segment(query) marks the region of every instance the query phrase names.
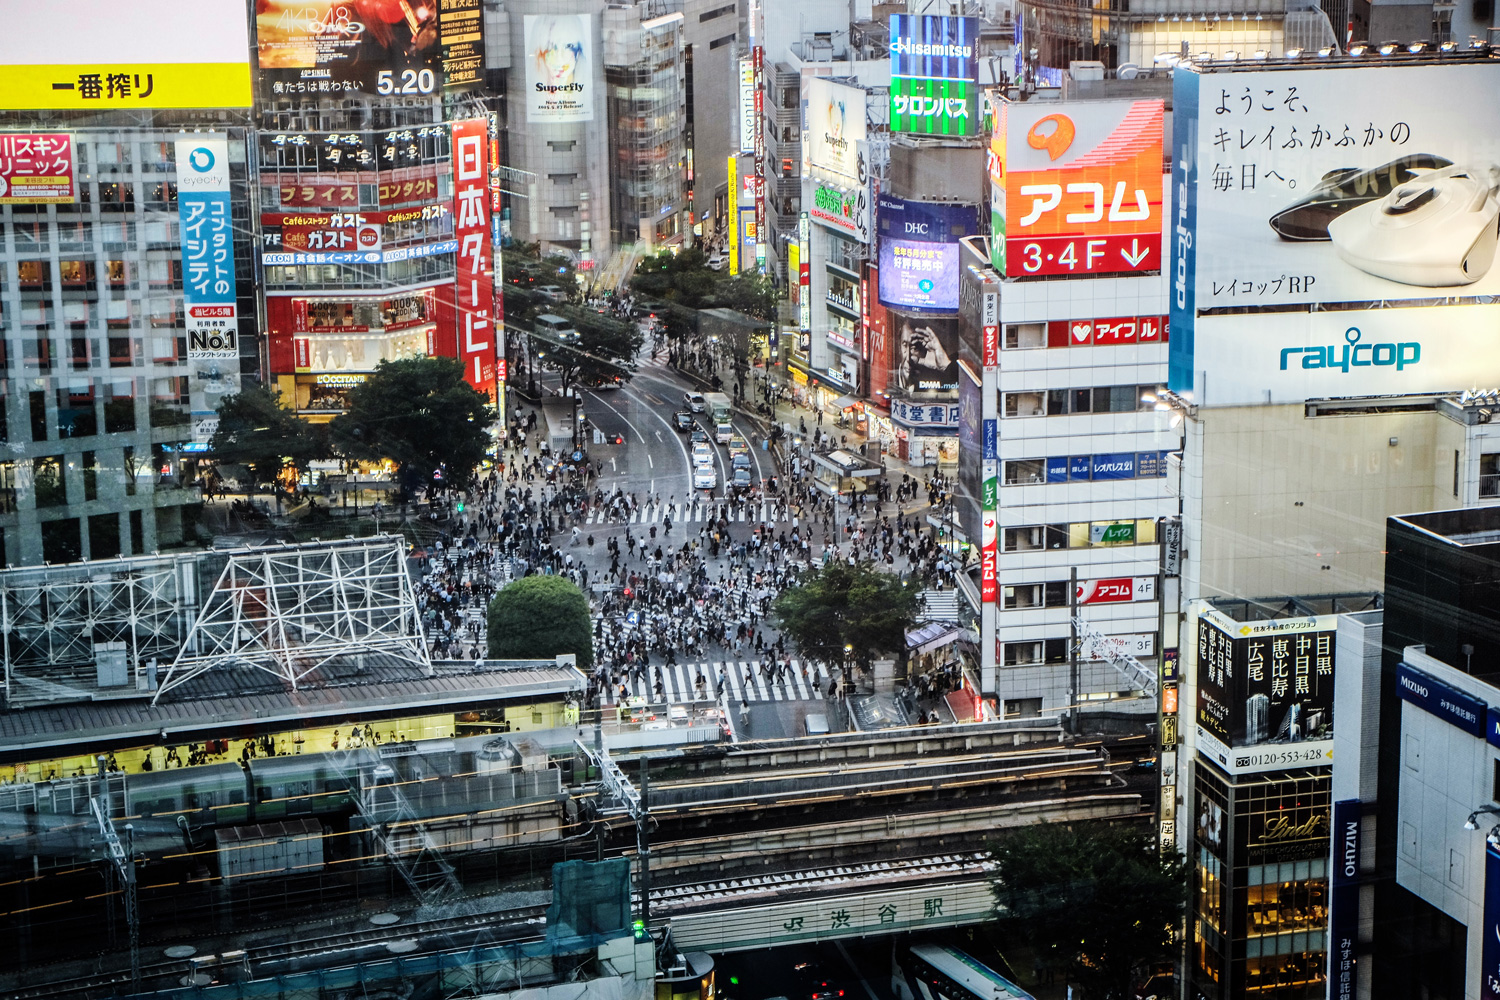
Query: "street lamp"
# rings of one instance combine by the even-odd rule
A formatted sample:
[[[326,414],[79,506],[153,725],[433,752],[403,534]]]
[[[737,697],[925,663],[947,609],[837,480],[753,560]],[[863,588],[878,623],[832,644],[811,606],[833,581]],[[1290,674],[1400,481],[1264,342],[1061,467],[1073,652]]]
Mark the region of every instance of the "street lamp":
[[[1464,824],[1464,829],[1468,831],[1474,831],[1478,829],[1477,819],[1480,814],[1500,814],[1500,807],[1492,804],[1486,804],[1478,807],[1469,814]]]

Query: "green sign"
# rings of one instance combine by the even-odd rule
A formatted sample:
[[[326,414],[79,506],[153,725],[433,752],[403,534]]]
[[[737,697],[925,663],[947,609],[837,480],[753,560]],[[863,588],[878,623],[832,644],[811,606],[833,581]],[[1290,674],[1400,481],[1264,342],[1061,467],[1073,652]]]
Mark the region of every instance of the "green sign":
[[[1136,528],[1134,522],[1127,522],[1107,525],[1090,525],[1090,544],[1134,543],[1136,536],[1135,532]]]
[[[998,477],[993,477],[984,478],[982,492],[982,506],[985,511],[995,511],[998,507]]]
[[[978,87],[970,81],[893,77],[891,81],[891,132],[954,136],[970,136],[978,133]]]

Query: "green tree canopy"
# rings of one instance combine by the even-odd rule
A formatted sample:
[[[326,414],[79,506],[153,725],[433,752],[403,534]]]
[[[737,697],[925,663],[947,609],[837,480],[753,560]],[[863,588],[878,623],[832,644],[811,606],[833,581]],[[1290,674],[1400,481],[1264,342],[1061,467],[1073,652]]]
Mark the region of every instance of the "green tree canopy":
[[[643,336],[635,323],[628,323],[590,308],[559,305],[550,311],[571,320],[579,335],[577,341],[570,344],[560,344],[549,339],[545,346],[537,344],[544,355],[542,363],[560,372],[564,388],[577,383],[587,387],[599,386],[618,377],[627,381],[634,373],[636,365],[635,358],[643,343]]]
[[[1175,851],[1160,852],[1153,830],[1097,823],[1071,826],[1054,823],[1027,827],[1010,834],[991,848],[998,869],[994,888],[1001,916],[1036,949],[1044,964],[1068,976],[1090,1000],[1123,1000],[1134,997],[1134,988],[1154,964],[1172,959],[1177,949],[1173,941],[1187,898],[1187,865]]]
[[[905,632],[916,620],[920,598],[917,586],[878,569],[868,560],[852,566],[836,560],[804,577],[800,583],[782,592],[773,604],[772,615],[779,629],[793,640],[803,656],[836,663],[843,659],[847,644],[852,660],[866,667],[880,655],[904,657],[906,642]]]
[[[285,465],[290,464],[301,470],[313,459],[326,456],[328,452],[327,440],[285,404],[279,393],[259,384],[222,399],[217,409],[219,424],[209,443],[210,451],[219,462],[245,465],[251,470],[257,483],[274,481]]]
[[[331,423],[331,436],[339,452],[348,458],[374,461],[389,459],[397,464],[402,491],[408,495],[431,483],[434,469],[445,468],[444,484],[464,490],[474,483],[477,467],[490,447],[488,428],[496,417],[484,396],[464,382],[461,362],[452,358],[415,357],[380,363],[366,381],[348,392],[348,410]]]
[[[593,664],[592,632],[588,600],[576,585],[564,577],[540,575],[524,577],[509,584],[498,592],[487,609],[488,656],[499,659],[550,659],[561,654],[576,654],[579,669],[590,670]]]
[[[642,260],[630,280],[630,287],[636,294],[695,310],[722,307],[732,308],[763,320],[776,319],[777,299],[774,284],[767,276],[749,273],[734,275],[709,268],[706,256],[699,248],[692,248],[676,254],[664,252]]]

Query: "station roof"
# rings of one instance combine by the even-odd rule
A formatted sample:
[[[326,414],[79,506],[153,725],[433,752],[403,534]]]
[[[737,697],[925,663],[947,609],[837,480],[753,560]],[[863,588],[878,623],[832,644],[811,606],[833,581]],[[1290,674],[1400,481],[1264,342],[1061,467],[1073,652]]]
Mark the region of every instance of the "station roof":
[[[372,654],[359,658],[349,657],[326,664],[293,690],[282,680],[261,670],[233,667],[211,670],[170,691],[154,706],[146,696],[0,710],[0,759],[24,760],[65,748],[69,753],[158,742],[179,743],[273,731],[279,726],[325,725],[352,719],[428,714],[497,703],[557,699],[586,690],[586,676],[569,663],[549,660],[435,661],[430,675],[414,663],[390,655]]]

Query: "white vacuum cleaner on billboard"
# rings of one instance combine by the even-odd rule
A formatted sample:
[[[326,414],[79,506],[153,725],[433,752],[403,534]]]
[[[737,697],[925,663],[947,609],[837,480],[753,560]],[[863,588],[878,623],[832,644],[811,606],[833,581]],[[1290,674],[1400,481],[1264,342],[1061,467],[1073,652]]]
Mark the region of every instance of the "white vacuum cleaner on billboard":
[[[1367,273],[1404,284],[1427,287],[1463,286],[1479,280],[1491,269],[1500,237],[1500,169],[1466,167],[1430,154],[1413,154],[1370,170],[1342,169],[1328,172],[1313,192],[1272,216],[1269,225],[1287,242],[1331,242],[1342,260]]]

